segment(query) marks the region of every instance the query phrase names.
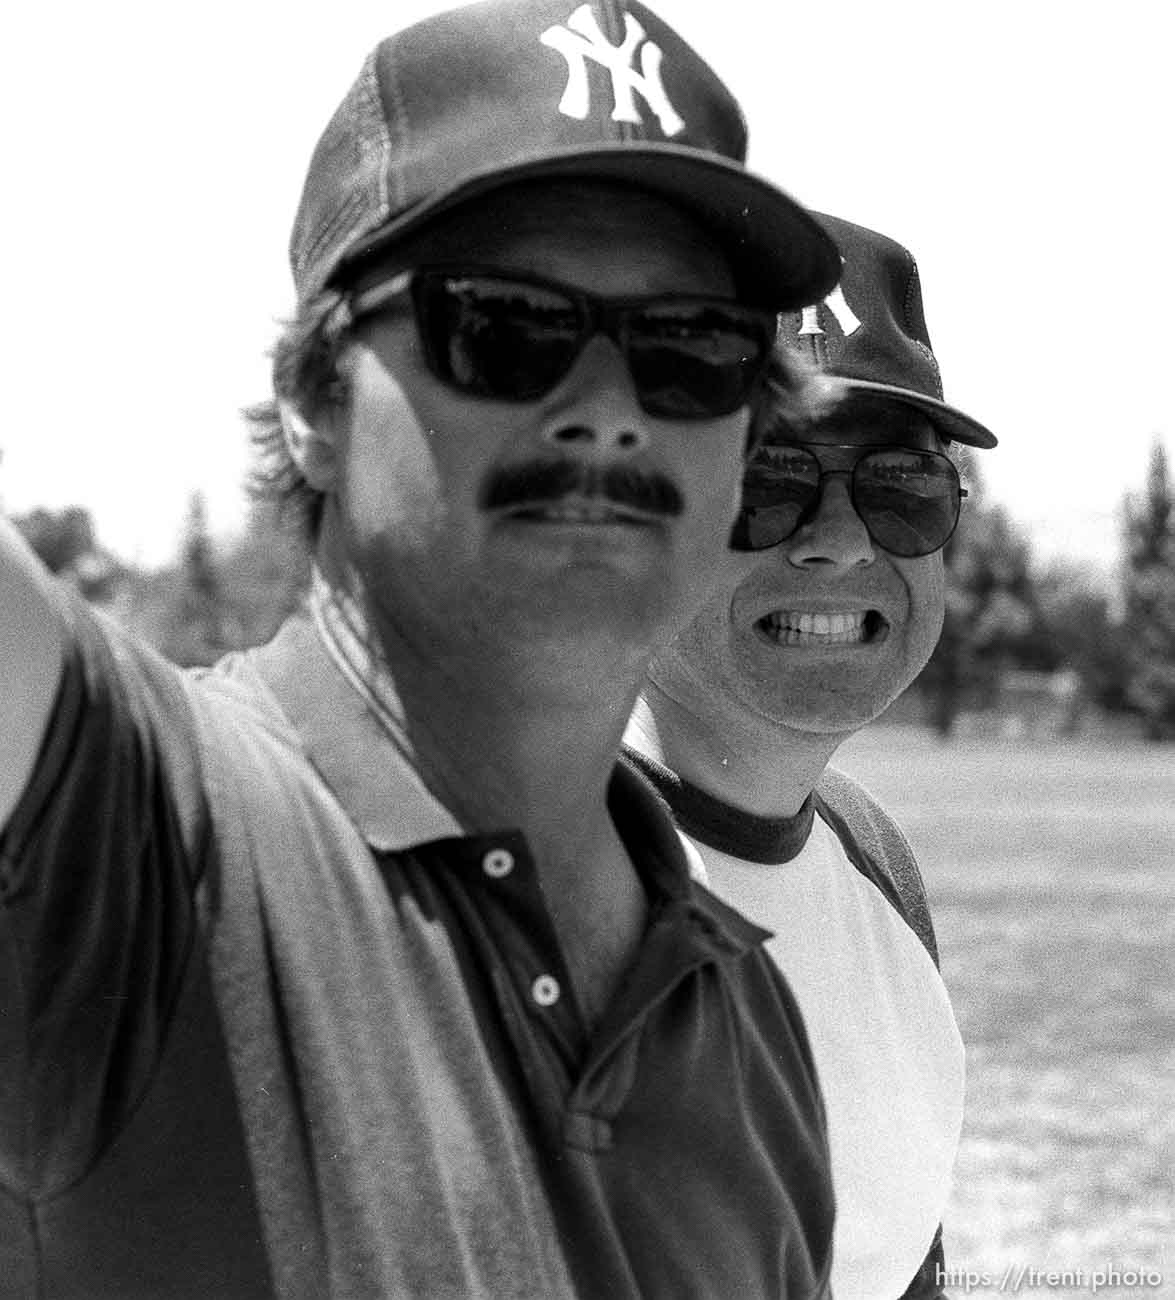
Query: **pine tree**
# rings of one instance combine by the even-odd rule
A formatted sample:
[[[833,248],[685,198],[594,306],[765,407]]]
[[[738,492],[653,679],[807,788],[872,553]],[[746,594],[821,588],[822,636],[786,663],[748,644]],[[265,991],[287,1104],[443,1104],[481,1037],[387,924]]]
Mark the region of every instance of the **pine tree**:
[[[1145,487],[1141,494],[1128,496],[1124,507],[1126,568],[1124,586],[1127,668],[1126,698],[1142,717],[1146,735],[1153,740],[1175,740],[1175,512],[1167,455],[1162,443],[1156,440],[1150,459]]]
[[[157,639],[162,650],[176,662],[186,666],[211,663],[228,648],[225,625],[224,596],[214,544],[209,529],[204,497],[197,491],[190,498],[181,541],[179,561],[162,614]]]

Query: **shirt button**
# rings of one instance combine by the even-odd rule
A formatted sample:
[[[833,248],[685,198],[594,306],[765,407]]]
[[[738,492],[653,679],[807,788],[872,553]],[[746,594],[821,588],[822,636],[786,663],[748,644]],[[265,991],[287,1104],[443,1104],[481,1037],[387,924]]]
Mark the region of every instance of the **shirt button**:
[[[561,995],[561,991],[558,981],[552,976],[548,974],[542,974],[533,981],[531,991],[534,1002],[541,1007],[549,1007],[556,1003]]]
[[[486,853],[482,861],[482,867],[485,874],[492,879],[500,879],[511,873],[515,864],[514,856],[506,849],[497,848]]]

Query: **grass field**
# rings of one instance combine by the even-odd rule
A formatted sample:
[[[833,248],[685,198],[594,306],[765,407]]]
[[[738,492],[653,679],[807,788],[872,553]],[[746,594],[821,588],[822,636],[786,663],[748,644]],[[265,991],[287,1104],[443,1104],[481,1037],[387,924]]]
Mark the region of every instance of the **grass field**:
[[[947,1264],[1002,1275],[1006,1269],[1146,1268],[1163,1274],[1163,1283],[1114,1293],[1175,1297],[1175,749],[1132,743],[963,739],[944,744],[922,730],[882,726],[862,733],[840,751],[835,762],[864,781],[899,819],[918,853],[934,913],[944,972],[968,1052],[967,1114],[946,1231]],[[1051,1286],[1051,1294],[1088,1293],[1088,1288]]]

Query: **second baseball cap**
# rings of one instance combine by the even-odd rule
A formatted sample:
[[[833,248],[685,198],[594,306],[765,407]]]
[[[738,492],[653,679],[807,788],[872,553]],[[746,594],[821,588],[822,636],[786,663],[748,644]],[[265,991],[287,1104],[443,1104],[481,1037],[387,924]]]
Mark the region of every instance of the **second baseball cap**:
[[[944,401],[940,371],[930,344],[916,263],[907,248],[884,235],[836,217],[818,214],[839,245],[845,262],[840,285],[819,303],[781,316],[779,341],[808,355],[826,376],[833,394],[873,393],[914,408],[925,414],[943,439],[982,448],[996,447],[997,437],[981,423]]]
[[[659,17],[634,0],[485,0],[423,20],[385,39],[372,51],[319,141],[311,160],[289,247],[298,298],[304,301],[330,283],[343,282],[359,267],[439,216],[498,188],[523,180],[575,178],[630,183],[673,202],[694,215],[724,247],[747,298],[778,311],[817,301],[831,290],[841,271],[835,243],[811,214],[771,183],[745,170],[746,126],[736,99],[698,54]]]

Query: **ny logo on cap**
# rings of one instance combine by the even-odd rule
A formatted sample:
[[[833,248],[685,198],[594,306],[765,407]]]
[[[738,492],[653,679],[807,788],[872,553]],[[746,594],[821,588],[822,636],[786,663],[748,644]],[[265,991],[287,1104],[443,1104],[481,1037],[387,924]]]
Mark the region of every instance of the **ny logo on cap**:
[[[613,101],[612,121],[639,124],[641,120],[633,94],[639,94],[658,119],[665,136],[674,136],[684,129],[685,124],[668,99],[660,74],[662,51],[654,42],[645,40],[646,32],[630,13],[625,13],[625,36],[622,45],[613,46],[601,30],[589,4],[584,3],[570,16],[565,26],[552,26],[540,35],[541,42],[561,54],[568,63],[568,82],[558,107],[564,115],[580,120],[588,116],[591,95],[586,61],[590,59],[608,69],[612,79]],[[633,66],[638,45],[640,62],[640,72]]]
[[[836,320],[846,338],[852,335],[863,325],[846,300],[841,287],[837,286],[823,301],[823,305],[828,309]],[[803,307],[798,333],[801,337],[808,336],[822,335],[826,333],[820,325],[820,303]]]

